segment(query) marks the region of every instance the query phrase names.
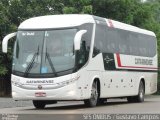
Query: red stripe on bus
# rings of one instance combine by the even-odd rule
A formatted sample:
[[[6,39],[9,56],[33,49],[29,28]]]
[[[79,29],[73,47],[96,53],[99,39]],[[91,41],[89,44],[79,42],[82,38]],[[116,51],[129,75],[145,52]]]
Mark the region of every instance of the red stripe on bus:
[[[138,68],[149,69],[153,69],[157,70],[158,68],[151,67],[147,67],[135,66],[123,66],[121,63],[120,55],[118,54],[116,54],[117,59],[118,67],[129,68]]]
[[[120,56],[119,54],[116,54],[117,57],[118,67],[122,67],[121,63]]]

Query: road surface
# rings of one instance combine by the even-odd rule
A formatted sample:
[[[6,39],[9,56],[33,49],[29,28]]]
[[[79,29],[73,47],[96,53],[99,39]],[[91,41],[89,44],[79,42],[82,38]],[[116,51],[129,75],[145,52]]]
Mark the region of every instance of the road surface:
[[[64,120],[87,119],[92,119],[88,117],[94,117],[89,115],[92,114],[159,114],[160,116],[160,96],[156,96],[152,95],[145,98],[145,102],[141,103],[128,103],[126,99],[109,99],[107,103],[103,105],[92,108],[88,108],[84,106],[83,102],[79,101],[65,102],[58,102],[58,104],[48,105],[47,105],[45,109],[40,110],[36,109],[32,106],[31,102],[24,105],[20,104],[22,105],[15,106],[4,108],[0,108],[0,114],[4,115],[0,117],[5,117],[8,115],[14,115],[12,116],[7,116],[10,117],[16,117],[17,114],[19,118],[14,120],[27,120],[32,119],[39,120],[43,119],[43,117],[47,120],[53,119],[54,118],[58,120],[64,119]],[[76,115],[79,114],[81,115]]]

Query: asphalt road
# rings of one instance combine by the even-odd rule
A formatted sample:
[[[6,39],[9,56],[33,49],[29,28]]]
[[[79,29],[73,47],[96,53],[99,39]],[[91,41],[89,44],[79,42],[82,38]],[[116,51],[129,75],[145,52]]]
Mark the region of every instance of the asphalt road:
[[[126,99],[109,99],[107,103],[103,105],[92,108],[88,108],[84,106],[83,102],[76,101],[68,102],[58,102],[58,104],[48,105],[47,105],[45,109],[39,110],[35,109],[32,105],[31,102],[21,103],[21,105],[9,107],[6,108],[2,107],[0,109],[0,114],[2,114],[2,116],[0,116],[3,120],[6,120],[3,118],[12,117],[16,119],[14,120],[32,120],[30,119],[39,120],[44,120],[42,119],[49,120],[62,120],[60,119],[67,120],[76,120],[95,119],[98,117],[99,119],[99,116],[94,116],[92,115],[99,114],[101,115],[106,114],[108,115],[113,114],[159,114],[159,117],[156,119],[160,119],[160,96],[153,96],[153,95],[145,98],[145,102],[141,103],[128,103]],[[104,119],[107,119],[107,115],[103,116]],[[0,103],[1,105],[1,101]]]

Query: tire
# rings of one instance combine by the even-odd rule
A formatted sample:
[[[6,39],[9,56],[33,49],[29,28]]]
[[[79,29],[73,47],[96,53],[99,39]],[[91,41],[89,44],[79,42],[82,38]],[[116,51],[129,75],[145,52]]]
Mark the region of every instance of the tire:
[[[99,97],[98,86],[97,87],[97,82],[94,82],[92,85],[91,95],[90,99],[84,100],[85,105],[88,107],[95,107],[97,105]]]
[[[140,81],[138,95],[137,96],[133,96],[127,97],[128,102],[133,103],[134,102],[138,102],[139,103],[144,102],[144,96],[145,92],[144,85],[142,81]]]
[[[101,105],[102,105],[106,104],[107,100],[106,98],[99,98],[98,103],[96,104]]]
[[[134,103],[135,101],[135,97],[133,96],[129,96],[128,98],[127,96],[127,101],[130,103]]]
[[[135,101],[141,103],[139,102],[144,102],[144,93],[145,95],[144,85],[142,81],[141,80],[139,87],[139,91],[137,96],[135,96]]]
[[[40,109],[44,109],[46,104],[44,101],[41,101],[33,100],[33,104],[35,108]]]

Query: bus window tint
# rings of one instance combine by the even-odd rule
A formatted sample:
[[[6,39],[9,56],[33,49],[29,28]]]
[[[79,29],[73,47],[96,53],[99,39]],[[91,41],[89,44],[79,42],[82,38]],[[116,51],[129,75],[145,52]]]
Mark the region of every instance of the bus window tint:
[[[155,56],[156,52],[156,38],[153,36],[151,36],[140,33],[133,32],[115,28],[107,28],[106,26],[99,24],[97,24],[95,34],[95,40],[93,52],[93,57],[100,53],[118,53],[122,54],[138,56],[151,57]]]
[[[87,34],[86,32],[82,37],[82,41],[85,41],[86,46],[88,53],[90,51],[91,39],[93,28],[93,24],[87,23],[86,24],[82,24],[81,27],[80,25],[78,29],[81,30],[87,30]]]
[[[107,47],[106,52],[109,53],[117,53],[118,51],[118,35],[117,31],[113,30],[115,29],[110,28],[108,30],[107,28],[106,34],[107,32],[106,37],[106,39],[107,43],[106,41]]]

